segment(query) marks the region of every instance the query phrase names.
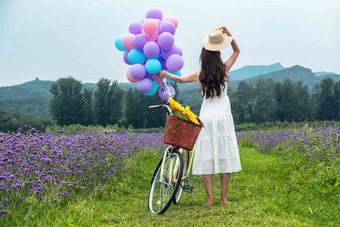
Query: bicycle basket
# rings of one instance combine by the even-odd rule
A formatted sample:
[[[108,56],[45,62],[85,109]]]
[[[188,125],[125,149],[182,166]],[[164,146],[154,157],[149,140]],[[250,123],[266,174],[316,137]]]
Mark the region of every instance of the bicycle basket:
[[[170,115],[166,117],[166,121],[163,141],[164,143],[172,145],[181,147],[188,150],[192,150],[192,149],[201,130],[202,126],[197,124],[195,124],[181,118],[174,116]]]

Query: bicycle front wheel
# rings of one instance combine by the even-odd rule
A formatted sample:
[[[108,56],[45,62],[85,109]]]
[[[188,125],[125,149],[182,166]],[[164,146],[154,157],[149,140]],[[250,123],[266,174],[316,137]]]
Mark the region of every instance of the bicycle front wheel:
[[[175,150],[176,151],[169,152],[165,160],[164,159],[163,174],[161,175],[162,164],[161,166],[160,164],[156,170],[155,169],[156,173],[152,182],[149,195],[148,203],[149,209],[152,213],[157,214],[161,214],[165,212],[173,201],[181,181],[176,179],[181,179],[183,174],[183,169],[184,165],[183,158],[179,151]]]

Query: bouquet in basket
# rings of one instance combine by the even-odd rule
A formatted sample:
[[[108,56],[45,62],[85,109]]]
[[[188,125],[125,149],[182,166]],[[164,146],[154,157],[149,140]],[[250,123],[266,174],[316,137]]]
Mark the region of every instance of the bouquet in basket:
[[[174,114],[174,116],[180,117],[181,118],[186,119],[191,122],[195,124],[199,124],[198,119],[197,121],[197,116],[191,111],[189,106],[183,107],[180,103],[176,101],[172,98],[170,98],[169,101],[170,107],[172,110]]]

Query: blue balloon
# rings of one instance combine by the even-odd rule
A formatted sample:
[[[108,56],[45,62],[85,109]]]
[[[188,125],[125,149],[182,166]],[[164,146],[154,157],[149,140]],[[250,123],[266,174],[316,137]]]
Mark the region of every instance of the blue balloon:
[[[140,50],[136,49],[132,49],[128,54],[128,61],[132,64],[143,64],[145,61],[145,57],[144,53]]]
[[[151,74],[158,74],[156,73],[160,72],[161,68],[161,63],[156,59],[150,59],[146,62],[145,67],[147,72]]]
[[[165,70],[170,73],[178,76],[181,77],[181,72],[180,71],[174,72],[172,72],[168,70]],[[174,81],[170,79],[171,78],[166,77],[167,81],[172,82]]]
[[[146,93],[142,93],[147,96],[152,96],[156,94],[158,89],[158,86],[155,80],[152,79],[151,82],[152,80],[152,90],[151,88],[150,92]]]
[[[122,42],[122,38],[123,40],[124,35],[120,35],[122,36],[118,36],[115,41],[115,46],[118,50],[122,51],[126,51],[126,50],[123,45]]]

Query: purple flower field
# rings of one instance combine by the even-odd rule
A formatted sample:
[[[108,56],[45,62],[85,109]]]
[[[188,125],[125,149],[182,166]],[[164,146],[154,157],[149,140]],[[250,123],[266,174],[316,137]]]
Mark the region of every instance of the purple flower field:
[[[41,133],[32,128],[26,133],[20,133],[20,128],[17,133],[7,134],[0,134],[0,216],[7,213],[6,207],[17,202],[29,202],[34,199],[40,200],[45,199],[44,195],[50,199],[56,202],[70,195],[72,190],[80,187],[93,188],[104,183],[113,181],[113,177],[118,173],[131,173],[131,169],[134,163],[134,158],[138,158],[140,152],[149,151],[155,149],[163,149],[166,145],[162,143],[163,134],[159,133],[145,134],[137,134],[122,132],[116,132],[104,133],[99,131],[81,132],[71,134],[67,132],[61,131],[57,133],[49,132]]]
[[[259,131],[241,132],[237,134],[239,142],[247,145],[251,145],[263,152],[274,152],[280,155],[296,159],[300,158],[296,155],[303,157],[305,168],[321,168],[326,167],[336,173],[338,179],[339,178],[340,166],[340,126],[336,125],[330,126],[323,126],[319,128],[313,129],[306,126],[301,130],[291,130]]]

